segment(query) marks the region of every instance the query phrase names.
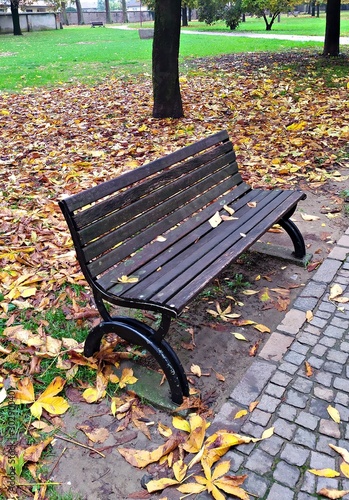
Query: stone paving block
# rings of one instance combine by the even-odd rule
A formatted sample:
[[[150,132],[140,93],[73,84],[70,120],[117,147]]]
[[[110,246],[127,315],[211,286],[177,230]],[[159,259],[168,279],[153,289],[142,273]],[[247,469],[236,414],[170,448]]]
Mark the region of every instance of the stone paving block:
[[[315,335],[309,332],[301,332],[297,338],[297,339],[300,343],[305,344],[311,346],[315,346],[319,340],[318,336]]]
[[[273,413],[276,409],[280,403],[280,399],[279,398],[275,398],[269,395],[265,394],[264,394],[260,400],[258,405],[258,409],[264,411]]]
[[[348,407],[349,405],[349,394],[346,394],[342,392],[337,392],[336,396],[335,397],[334,402]]]
[[[263,475],[270,471],[273,463],[273,457],[263,451],[259,449],[255,449],[250,455],[245,463],[244,467],[250,470],[259,475]]]
[[[349,235],[345,234],[337,241],[337,245],[345,247],[347,247],[348,253],[349,251]]]
[[[281,460],[277,465],[275,469],[273,474],[273,478],[280,483],[293,488],[295,487],[298,481],[300,476],[300,472],[298,468],[287,463]]]
[[[309,379],[300,376],[296,377],[292,385],[292,387],[296,390],[303,393],[309,394],[309,393],[312,389],[313,385],[313,381]]]
[[[304,492],[299,492],[297,496],[297,500],[314,500],[314,497],[309,494]]]
[[[338,490],[339,488],[339,480],[338,480],[335,478],[330,478],[318,477],[317,482],[317,491],[318,491],[324,488]]]
[[[320,372],[315,373],[315,377],[314,377],[316,382],[327,387],[331,387],[334,376],[331,373],[319,371]]]
[[[285,439],[290,440],[292,439],[294,434],[296,430],[296,425],[280,418],[278,418],[274,423],[274,432]]]
[[[341,342],[340,346],[340,350],[344,352],[349,353],[349,342]]]
[[[267,500],[294,500],[295,496],[293,491],[287,487],[281,485],[277,483],[274,483],[271,488],[266,499]]]
[[[294,421],[296,418],[298,411],[298,409],[293,406],[283,403],[279,407],[278,411],[278,415],[279,417],[289,421]]]
[[[320,399],[323,399],[329,402],[332,402],[334,398],[334,394],[333,390],[319,386],[318,386],[314,388],[314,396]]]
[[[267,491],[270,486],[270,482],[265,478],[259,476],[249,471],[246,471],[248,475],[246,479],[243,484],[243,488],[247,491],[252,495],[255,495],[256,498],[263,498]]]
[[[323,335],[333,338],[340,339],[344,336],[345,330],[331,324],[324,330]]]
[[[253,437],[261,437],[262,433],[264,432],[265,428],[259,425],[253,424],[253,423],[248,421],[248,422],[243,425],[242,428],[242,432]],[[246,448],[246,444],[245,446],[244,444],[240,451],[244,453]]]
[[[326,454],[317,452],[318,451],[312,451],[310,455],[310,468],[313,469],[326,469],[324,468],[336,469],[336,461],[334,458],[330,457]]]
[[[297,408],[302,408],[302,409],[306,407],[308,400],[308,395],[299,392],[292,389],[290,389],[287,394],[286,397],[286,402],[291,405],[296,407]]]
[[[280,386],[272,383],[269,383],[266,388],[265,390],[266,394],[268,394],[277,398],[281,398],[286,390],[285,387]]]
[[[329,443],[334,444],[332,445],[338,446],[337,441],[337,440],[333,438],[331,438],[327,437],[329,436],[319,435],[316,445],[316,451],[327,454],[328,455],[333,457],[338,456],[331,447],[330,449]]]
[[[324,419],[328,418],[328,414],[327,410],[328,402],[314,398],[312,398],[309,405],[309,409],[308,409],[310,413]]]
[[[319,305],[319,310],[325,311],[330,313],[334,313],[336,311],[336,307],[334,304],[327,302],[321,302]]]
[[[315,430],[318,425],[320,418],[305,411],[301,411],[295,421],[295,423],[311,430]]]
[[[306,355],[308,353],[309,349],[310,348],[306,345],[302,344],[297,340],[293,342],[290,348],[291,351],[294,351],[299,353],[300,354]]]
[[[313,474],[307,471],[305,471],[300,488],[301,490],[310,494],[311,494],[315,493],[316,489],[316,476]]]
[[[329,259],[337,259],[341,261],[345,260],[349,251],[349,249],[348,248],[336,246],[336,247],[332,249],[332,250],[328,256]]]
[[[277,371],[272,377],[270,381],[271,383],[284,387],[286,387],[292,379],[292,377],[291,376],[279,371]]]
[[[281,363],[279,366],[279,370],[280,370],[287,373],[292,375],[296,372],[298,368],[297,365],[285,362],[281,362]]]
[[[289,351],[284,357],[283,359],[287,362],[289,362],[299,366],[305,361],[306,357],[306,356],[293,351]]]
[[[257,425],[266,426],[271,418],[272,414],[264,411],[259,410],[261,409],[256,408],[252,413],[250,417],[250,421],[257,424]]]
[[[311,320],[310,324],[316,326],[320,328],[324,328],[327,324],[327,321],[315,315],[314,316],[312,320]]]
[[[225,457],[226,460],[230,460],[230,470],[235,473],[238,471],[244,462],[246,458],[245,456],[240,454],[235,451],[228,451]]]
[[[302,327],[306,319],[305,312],[294,308],[287,312],[283,320],[277,329],[282,332],[285,332],[294,335],[296,335],[301,327]]]
[[[323,368],[324,370],[334,374],[340,375],[341,374],[343,370],[343,366],[340,364],[335,362],[329,361],[328,361],[323,364]]]
[[[335,422],[332,420],[321,419],[320,421],[319,428],[319,432],[328,436],[336,438],[340,438],[340,433],[339,424]]]
[[[319,318],[327,320],[331,317],[331,313],[330,313],[323,311],[318,310],[316,314]]]
[[[324,364],[325,360],[321,358],[317,357],[316,357],[312,355],[308,359],[309,364],[314,368],[318,369],[319,371]]]
[[[349,326],[349,321],[347,321],[342,318],[338,318],[334,317],[331,322],[332,325],[342,328],[347,330]]]
[[[277,332],[273,332],[268,340],[260,352],[259,357],[267,360],[276,361],[280,361],[287,350],[293,342],[293,338],[288,335],[285,335]]]
[[[248,405],[253,401],[257,400],[263,389],[277,368],[270,363],[260,360],[255,360],[245,373],[243,379],[238,384],[229,397],[242,405]]]
[[[322,332],[321,329],[315,326],[308,323],[304,325],[304,332],[310,333],[317,336],[317,337],[321,336]]]
[[[327,347],[323,345],[318,344],[316,345],[315,345],[311,352],[313,355],[321,357],[324,356],[327,351]]]
[[[339,269],[341,265],[341,261],[327,258],[321,265],[316,272],[312,277],[312,280],[318,282],[322,282],[326,284],[333,280],[334,277]]]
[[[324,336],[319,339],[319,344],[324,345],[328,347],[333,347],[336,343],[336,339],[334,338],[328,337],[324,337]]]
[[[314,432],[307,430],[303,428],[298,428],[295,434],[294,439],[294,443],[297,444],[301,445],[312,450],[315,448],[316,440],[316,436]]]
[[[233,432],[239,433],[244,422],[243,419],[234,419],[234,417],[239,410],[241,410],[241,406],[229,401],[222,405],[221,409],[216,415],[210,427],[212,433],[217,430],[223,428]]]
[[[282,459],[291,465],[302,466],[306,463],[310,455],[310,451],[302,446],[287,443],[284,448],[280,455]]]
[[[334,361],[341,364],[346,364],[349,356],[349,354],[345,352],[336,350],[337,349],[330,349],[327,354],[327,359],[331,361]]]
[[[262,441],[259,445],[259,449],[261,449],[269,454],[273,456],[277,455],[280,451],[284,443],[284,440],[280,437],[274,434],[269,438]]]

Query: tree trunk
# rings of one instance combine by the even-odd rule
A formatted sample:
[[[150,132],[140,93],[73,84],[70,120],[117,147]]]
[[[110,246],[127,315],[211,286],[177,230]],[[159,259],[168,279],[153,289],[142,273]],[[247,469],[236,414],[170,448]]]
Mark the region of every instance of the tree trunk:
[[[19,1],[11,1],[11,11],[13,26],[13,35],[18,36],[22,35],[22,32],[20,27],[19,10]]]
[[[122,0],[122,21],[124,24],[128,23],[127,12],[126,0]]]
[[[340,0],[327,0],[326,19],[326,26],[324,47],[323,56],[329,56],[334,57],[339,55],[339,49],[340,27]]]
[[[188,20],[187,11],[187,7],[185,4],[182,8],[182,26],[188,26]]]
[[[76,4],[77,14],[78,21],[78,25],[82,25],[85,24],[84,21],[81,4],[81,1],[79,0],[75,0]]]
[[[66,10],[66,4],[65,2],[61,2],[61,15],[63,24],[68,25],[69,25],[69,23]]]
[[[165,117],[179,118],[183,116],[183,109],[180,91],[178,62],[180,39],[181,7],[181,0],[155,0],[155,16],[152,60],[153,94],[154,99],[153,114],[154,118],[167,118]]]
[[[109,24],[113,23],[112,22],[111,17],[110,7],[110,3],[109,0],[105,0],[106,19],[106,23]]]

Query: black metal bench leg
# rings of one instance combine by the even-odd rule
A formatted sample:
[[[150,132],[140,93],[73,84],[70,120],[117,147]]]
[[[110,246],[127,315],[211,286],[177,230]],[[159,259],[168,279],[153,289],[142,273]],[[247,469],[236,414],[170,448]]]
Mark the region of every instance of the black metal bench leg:
[[[280,226],[287,232],[291,239],[293,243],[294,247],[294,251],[295,257],[302,259],[306,254],[306,250],[304,240],[302,235],[300,231],[293,221],[284,218],[279,221]]]
[[[129,318],[113,318],[113,321],[107,322],[102,322],[90,331],[85,342],[84,353],[87,357],[91,356],[99,350],[102,337],[107,333],[114,333],[132,344],[141,346],[148,350],[157,361],[163,371],[169,383],[172,401],[180,405],[183,401],[183,396],[189,396],[189,389],[187,380],[182,366],[176,354],[166,341],[156,342],[155,338],[155,331],[146,325],[136,320]]]

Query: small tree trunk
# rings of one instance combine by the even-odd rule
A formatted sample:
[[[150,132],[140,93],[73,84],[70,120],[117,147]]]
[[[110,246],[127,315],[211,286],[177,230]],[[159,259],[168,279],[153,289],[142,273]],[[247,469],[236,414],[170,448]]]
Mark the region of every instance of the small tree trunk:
[[[13,34],[16,36],[21,36],[22,32],[20,27],[19,10],[19,1],[11,1],[11,11],[13,26]]]
[[[106,23],[109,24],[113,23],[112,22],[111,19],[110,4],[109,0],[105,0],[106,19]]]
[[[181,8],[181,0],[155,0],[155,16],[153,46],[152,56],[153,84],[153,95],[154,99],[153,116],[157,118],[165,118],[167,117],[178,118],[183,116],[183,110],[180,91],[178,62],[180,38]]]
[[[182,26],[188,26],[187,8],[187,7],[185,4],[182,8]]]
[[[126,0],[122,0],[122,21],[124,24],[128,23],[127,12]]]
[[[69,25],[69,23],[66,10],[66,4],[65,2],[61,2],[61,15],[63,24],[68,25]]]
[[[340,0],[328,0],[327,4],[326,17],[326,26],[324,48],[323,55],[328,56],[335,57],[339,55],[339,49],[340,27]]]
[[[82,25],[85,24],[84,21],[81,4],[81,1],[79,0],[75,0],[76,4],[77,14],[78,21],[78,25]]]

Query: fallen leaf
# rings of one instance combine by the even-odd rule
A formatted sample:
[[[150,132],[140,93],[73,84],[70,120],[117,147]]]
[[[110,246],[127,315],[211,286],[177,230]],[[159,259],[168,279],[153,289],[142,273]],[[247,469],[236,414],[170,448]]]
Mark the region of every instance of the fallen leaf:
[[[308,469],[308,472],[312,473],[312,474],[323,477],[330,478],[338,477],[340,474],[340,473],[334,470],[329,468],[324,468],[326,469]]]
[[[235,414],[234,419],[239,419],[248,414],[248,411],[244,409],[239,411]]]
[[[330,416],[336,423],[340,423],[340,414],[338,410],[330,405],[327,408],[327,410]]]
[[[323,488],[317,492],[317,494],[325,497],[330,499],[331,500],[336,500],[342,498],[349,493],[349,490],[339,490],[324,488]]]
[[[320,219],[320,217],[319,216],[311,215],[305,213],[301,213],[301,216],[303,220],[308,221],[315,221]]]
[[[254,327],[252,328],[254,328],[263,333],[270,333],[271,330],[266,326],[262,324],[256,324],[252,326]]]
[[[334,284],[330,289],[329,299],[332,300],[339,296],[343,294],[343,290],[341,286],[338,284]]]
[[[244,337],[245,336],[241,334],[236,332],[232,332],[232,336],[233,334],[237,340],[245,341],[249,341]]]
[[[349,464],[345,462],[342,462],[340,465],[340,469],[343,475],[347,478],[349,478]]]
[[[202,372],[200,366],[195,364],[192,364],[190,368],[191,373],[192,373],[198,377],[200,378],[202,374]]]
[[[138,277],[134,277],[125,275],[123,275],[117,279],[119,282],[124,283],[135,283],[139,281],[139,279]]]
[[[217,211],[208,221],[210,225],[214,228],[216,228],[222,221],[222,219],[218,211]]]
[[[340,447],[338,447],[330,443],[329,442],[329,446],[335,451],[340,454],[345,461],[345,462],[349,463],[349,451],[344,448]]]
[[[312,321],[313,317],[314,319],[313,312],[309,310],[308,310],[306,312],[306,319],[308,322]]]
[[[305,361],[305,372],[306,376],[311,377],[313,374],[313,369],[309,362],[307,361]]]

